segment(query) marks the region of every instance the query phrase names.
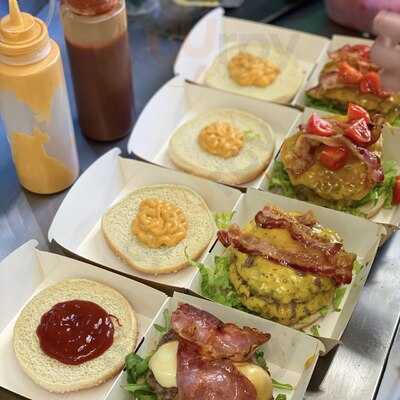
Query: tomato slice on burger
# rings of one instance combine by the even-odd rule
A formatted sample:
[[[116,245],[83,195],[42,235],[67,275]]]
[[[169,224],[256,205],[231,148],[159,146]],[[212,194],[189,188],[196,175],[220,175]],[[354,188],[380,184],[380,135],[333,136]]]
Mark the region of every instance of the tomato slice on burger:
[[[371,71],[371,72],[366,73],[362,78],[360,82],[360,91],[363,93],[372,93],[378,95],[380,95],[382,91],[381,82],[379,74],[376,72]]]
[[[345,136],[349,138],[352,142],[358,145],[368,145],[371,141],[371,132],[368,126],[368,124],[365,118],[360,118],[360,119],[353,121],[351,125],[344,132]]]
[[[306,132],[308,133],[317,135],[322,136],[330,136],[335,135],[335,131],[331,123],[330,122],[319,117],[317,114],[313,113],[309,119],[306,126]]]
[[[370,52],[370,46],[366,45],[359,44],[357,45],[352,46],[352,50],[356,52],[360,55],[360,57],[367,60],[368,58],[369,60]]]
[[[362,107],[352,103],[349,103],[347,111],[347,118],[349,122],[363,118],[365,118],[367,122],[370,122],[370,117],[368,112],[363,108]]]
[[[397,176],[395,182],[393,190],[393,204],[400,204],[400,176]]]
[[[319,160],[322,165],[331,170],[334,171],[341,169],[346,163],[349,155],[349,152],[347,148],[343,146],[336,147],[324,145],[319,157]]]
[[[361,72],[360,72],[356,69],[346,62],[341,62],[339,65],[339,77],[344,83],[353,84],[358,84],[362,80],[363,76]]]

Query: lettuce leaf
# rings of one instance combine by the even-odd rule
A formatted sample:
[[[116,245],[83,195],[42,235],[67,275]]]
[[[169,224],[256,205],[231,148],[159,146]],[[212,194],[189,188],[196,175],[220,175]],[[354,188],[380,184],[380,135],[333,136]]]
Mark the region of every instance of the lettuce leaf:
[[[231,223],[233,217],[235,213],[235,211],[231,211],[233,212],[229,212],[223,213],[225,212],[215,213],[214,215],[214,219],[218,229],[224,229],[228,228]]]
[[[287,172],[286,171],[283,164],[281,160],[275,160],[270,178],[268,182],[268,190],[273,192],[277,192],[287,197],[294,198],[296,197],[295,189],[291,182]]]
[[[330,113],[341,114],[346,114],[346,107],[332,102],[314,98],[309,95],[306,94],[306,106],[322,110]]]
[[[230,281],[229,276],[230,256],[215,256],[214,261],[214,267],[209,267],[197,261],[189,260],[192,266],[196,267],[199,269],[201,276],[201,287],[202,295],[215,302],[238,309],[245,310],[236,291]]]
[[[397,174],[397,165],[394,160],[384,161],[383,164],[384,173],[385,177],[383,182],[377,185],[362,199],[355,204],[355,208],[360,207],[370,202],[376,204],[379,198],[384,197],[384,208],[392,208],[393,189],[395,182]]]
[[[397,171],[397,163],[393,160],[383,161],[383,166],[385,177],[384,181],[382,183],[378,184],[362,199],[356,202],[351,207],[345,203],[346,202],[321,200],[320,205],[329,208],[359,216],[365,216],[365,215],[360,208],[369,203],[375,204],[382,196],[384,199],[384,208],[392,208],[392,203],[393,189],[398,172]],[[291,198],[295,197],[307,200],[302,198],[291,183],[282,161],[276,160],[274,164],[267,188],[269,190]]]

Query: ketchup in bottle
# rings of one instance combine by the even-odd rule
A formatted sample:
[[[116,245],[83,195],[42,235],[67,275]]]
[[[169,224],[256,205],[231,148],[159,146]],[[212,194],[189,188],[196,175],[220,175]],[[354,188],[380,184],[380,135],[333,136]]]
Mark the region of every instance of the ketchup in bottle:
[[[128,134],[132,127],[134,120],[134,104],[132,74],[132,67],[127,27],[125,0],[62,0],[61,13],[64,31],[71,67],[80,126],[84,134],[91,139],[102,141],[110,141],[118,139]]]

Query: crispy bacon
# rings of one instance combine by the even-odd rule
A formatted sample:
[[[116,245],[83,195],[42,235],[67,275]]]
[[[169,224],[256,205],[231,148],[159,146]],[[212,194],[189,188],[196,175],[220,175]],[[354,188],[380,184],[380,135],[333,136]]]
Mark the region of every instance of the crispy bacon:
[[[341,250],[334,255],[329,257],[321,251],[305,247],[302,252],[295,252],[285,249],[281,249],[272,244],[265,238],[261,239],[251,234],[242,232],[239,226],[234,224],[224,233],[224,237],[229,245],[241,252],[253,256],[260,256],[282,265],[291,267],[302,272],[315,274],[328,277],[334,280],[337,285],[351,283],[353,263],[355,259],[355,255]]]
[[[356,157],[363,161],[367,166],[370,177],[374,183],[382,182],[384,178],[384,174],[380,159],[378,156],[366,148],[361,146],[355,145],[353,142],[343,135],[339,133],[336,135],[329,137],[314,135],[304,133],[300,135],[298,140],[303,137],[302,141],[306,140],[312,143],[321,143],[333,147],[337,147],[344,144],[353,154]],[[306,156],[304,153],[305,162],[308,162],[311,152]],[[341,127],[339,122],[338,125],[338,131],[345,127],[343,122]],[[380,138],[375,139],[378,132],[374,131],[374,139],[378,140]]]
[[[307,247],[310,247],[319,250],[327,256],[332,256],[338,253],[342,247],[342,244],[338,242],[334,243],[324,240],[319,236],[315,234],[313,230],[308,226],[304,225],[295,218],[275,207],[267,205],[255,216],[255,221],[258,227],[269,229],[274,228],[282,228],[287,229],[290,233],[292,238]]]
[[[366,164],[368,169],[369,175],[373,182],[378,183],[382,182],[384,179],[384,171],[380,159],[377,155],[365,148],[360,146],[355,145],[353,142],[344,136],[339,139],[354,155]]]
[[[318,222],[314,214],[311,210],[310,210],[305,213],[300,215],[295,216],[296,220],[300,223],[307,226],[311,227],[317,224]]]
[[[270,339],[270,335],[248,327],[240,328],[233,324],[225,324],[217,318],[205,311],[200,310],[188,304],[181,304],[178,308],[172,315],[172,327],[177,334],[182,338],[198,345],[202,356],[209,359],[218,359],[222,358],[240,362],[250,359],[257,347],[265,343]]]
[[[201,348],[196,344],[183,339],[179,340],[178,352],[177,385],[180,400],[252,400],[257,400],[257,393],[254,385],[242,374],[237,369],[231,360],[227,359],[216,359],[212,360],[205,358],[201,355]]]

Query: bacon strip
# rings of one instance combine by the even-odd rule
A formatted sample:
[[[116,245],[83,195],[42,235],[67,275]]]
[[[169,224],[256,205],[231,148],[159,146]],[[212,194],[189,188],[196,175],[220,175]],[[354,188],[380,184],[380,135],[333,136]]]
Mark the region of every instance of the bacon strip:
[[[217,318],[205,311],[200,310],[188,304],[182,304],[178,308],[172,315],[172,327],[177,334],[182,338],[198,345],[203,357],[210,359],[218,359],[222,358],[240,362],[250,359],[257,347],[265,343],[270,339],[270,335],[248,327],[240,328],[233,324],[225,324]]]
[[[272,244],[266,239],[261,239],[248,233],[243,233],[238,225],[232,225],[227,231],[222,231],[218,236],[224,238],[224,246],[228,244],[243,253],[253,256],[260,256],[282,265],[291,267],[302,272],[315,274],[328,277],[334,280],[337,285],[352,283],[352,267],[356,255],[342,251],[333,256],[328,257],[321,252],[306,248],[301,252],[292,252],[292,251],[278,248]]]
[[[177,387],[178,385],[179,400],[257,400],[257,393],[255,387],[245,376],[238,371],[231,360],[223,359],[210,360],[201,356],[201,352],[199,346],[186,340],[182,339],[179,342],[178,350]]]
[[[310,227],[304,225],[295,218],[275,207],[267,205],[255,216],[255,221],[258,227],[269,229],[274,228],[282,228],[287,229],[290,233],[292,238],[306,246],[319,250],[327,256],[332,256],[338,253],[342,247],[342,244],[337,242],[335,243],[325,241],[317,235],[314,232]]]

